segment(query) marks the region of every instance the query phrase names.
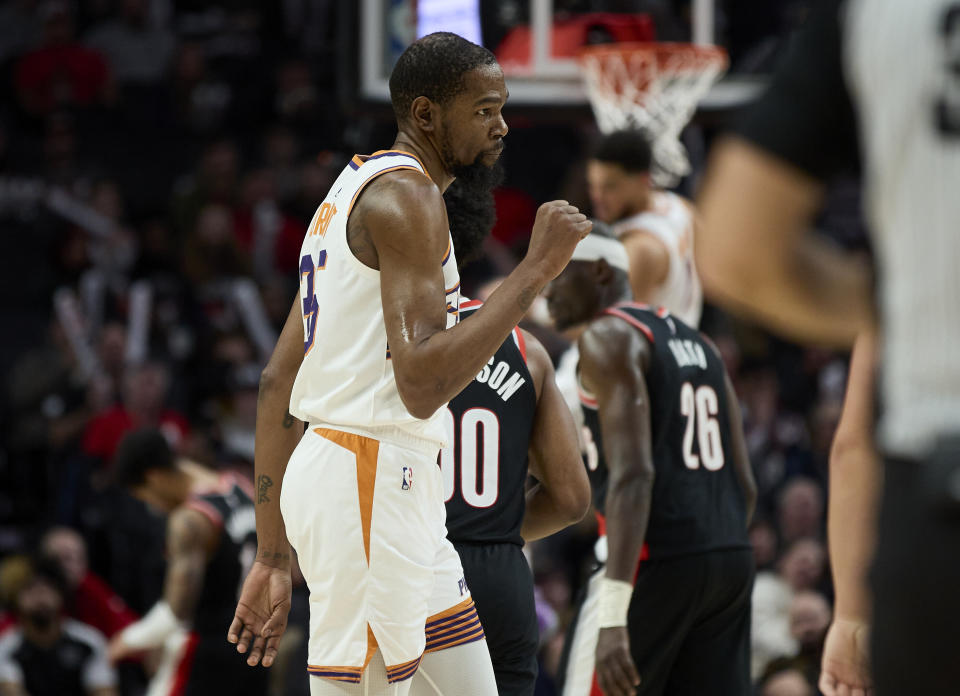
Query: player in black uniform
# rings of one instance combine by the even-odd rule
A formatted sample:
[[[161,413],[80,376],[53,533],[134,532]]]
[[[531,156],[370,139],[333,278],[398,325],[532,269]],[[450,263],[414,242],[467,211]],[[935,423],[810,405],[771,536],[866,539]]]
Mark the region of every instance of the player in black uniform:
[[[474,600],[490,651],[500,696],[532,695],[537,673],[536,657],[539,639],[531,570],[522,550],[523,543],[544,537],[580,520],[589,506],[589,483],[579,458],[575,426],[554,379],[552,363],[543,346],[530,334],[517,327],[475,379],[448,405],[448,431],[452,433],[451,446],[441,452],[440,461],[446,493],[448,536],[460,555],[466,581]],[[463,301],[460,306],[460,321],[466,320],[482,304],[478,301]],[[525,494],[528,471],[539,481]]]
[[[744,444],[737,400],[718,354],[703,336],[666,312],[632,304],[622,244],[595,231],[580,244],[569,266],[548,288],[547,301],[559,329],[587,323],[579,339],[579,373],[586,422],[597,445],[599,457],[591,478],[595,506],[605,522],[609,558],[598,584],[599,624],[596,657],[596,685],[608,696],[650,694],[730,696],[749,693],[749,641],[750,603],[754,566],[746,531],[756,495]]]
[[[163,659],[147,694],[175,693],[192,696],[220,693],[245,696],[260,696],[266,693],[267,671],[245,669],[245,658],[222,640],[223,627],[232,620],[240,583],[256,552],[253,492],[250,482],[234,473],[221,475],[186,460],[177,460],[159,430],[142,430],[127,435],[118,448],[114,466],[118,483],[150,506],[169,513],[167,528],[167,569],[162,599],[139,621],[115,636],[109,650],[114,660],[148,649],[163,648]]]

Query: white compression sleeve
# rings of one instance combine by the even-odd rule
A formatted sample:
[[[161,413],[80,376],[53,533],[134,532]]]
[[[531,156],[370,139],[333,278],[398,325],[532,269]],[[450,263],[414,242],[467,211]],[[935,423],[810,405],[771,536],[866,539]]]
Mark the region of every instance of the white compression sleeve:
[[[124,629],[122,633],[122,641],[134,649],[148,649],[161,646],[169,636],[179,629],[183,627],[183,623],[177,618],[168,604],[160,599],[142,619]]]

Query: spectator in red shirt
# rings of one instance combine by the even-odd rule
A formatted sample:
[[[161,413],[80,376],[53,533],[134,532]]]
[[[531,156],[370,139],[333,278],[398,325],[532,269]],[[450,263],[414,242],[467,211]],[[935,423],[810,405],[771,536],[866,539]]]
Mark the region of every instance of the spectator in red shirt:
[[[86,543],[79,533],[67,527],[54,527],[45,534],[41,542],[41,549],[44,555],[55,559],[64,572],[68,588],[67,614],[79,621],[92,626],[109,638],[139,618],[104,580],[89,569]]]
[[[14,80],[21,106],[29,113],[40,116],[46,115],[60,107],[85,106],[111,103],[113,96],[113,87],[108,66],[101,54],[75,41],[73,19],[68,4],[60,0],[50,0],[43,5],[41,12],[44,19],[43,38],[39,47],[23,56],[16,66]]]
[[[124,434],[131,430],[147,427],[157,427],[162,431],[175,451],[181,449],[189,432],[189,426],[184,416],[176,411],[165,407],[169,381],[168,369],[162,364],[157,362],[147,362],[142,365],[129,368],[124,378],[122,403],[103,412],[92,420],[84,434],[82,448],[85,453],[107,462],[111,460],[118,445]]]

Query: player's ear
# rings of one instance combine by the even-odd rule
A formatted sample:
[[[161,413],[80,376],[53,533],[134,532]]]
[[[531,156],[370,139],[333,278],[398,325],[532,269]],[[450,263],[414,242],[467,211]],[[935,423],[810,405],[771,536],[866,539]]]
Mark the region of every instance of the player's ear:
[[[415,125],[421,130],[428,132],[434,132],[438,116],[435,106],[427,96],[419,96],[411,103],[411,117]]]
[[[599,285],[607,285],[612,281],[614,273],[612,268],[605,259],[598,259],[595,263],[594,267],[595,279]]]

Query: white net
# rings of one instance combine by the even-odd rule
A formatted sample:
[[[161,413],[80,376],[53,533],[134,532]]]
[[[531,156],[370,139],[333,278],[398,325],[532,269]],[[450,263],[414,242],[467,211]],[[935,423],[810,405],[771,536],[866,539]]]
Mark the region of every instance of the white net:
[[[580,63],[588,95],[600,130],[605,133],[628,128],[644,130],[652,140],[653,170],[653,181],[662,186],[672,185],[690,171],[689,160],[679,138],[683,129],[692,116],[699,101],[727,68],[727,55],[721,48],[688,44],[657,43],[643,44],[598,45],[584,50],[580,57]]]

